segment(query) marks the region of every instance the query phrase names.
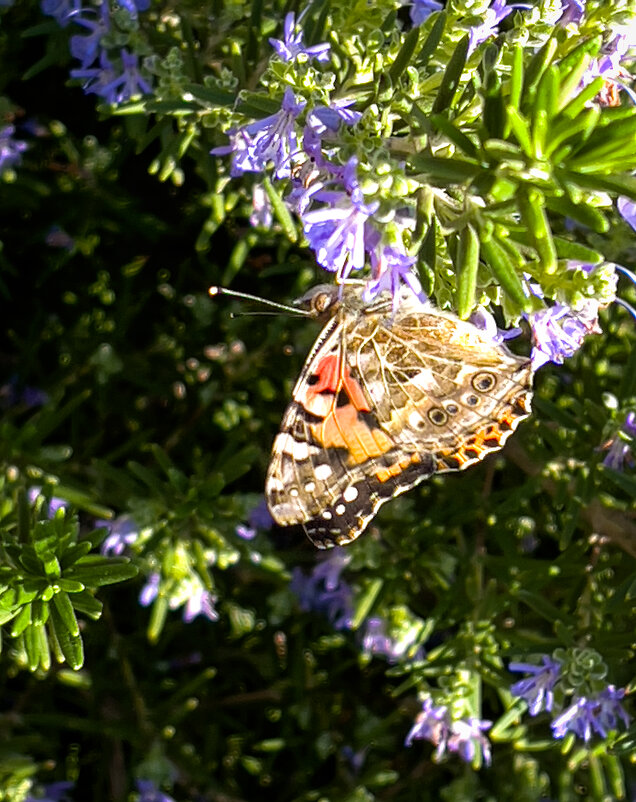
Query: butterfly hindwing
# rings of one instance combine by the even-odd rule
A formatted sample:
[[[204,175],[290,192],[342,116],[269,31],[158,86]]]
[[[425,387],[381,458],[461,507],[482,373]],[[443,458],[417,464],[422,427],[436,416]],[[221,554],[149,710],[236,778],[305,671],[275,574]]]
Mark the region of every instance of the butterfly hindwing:
[[[361,533],[382,504],[438,471],[459,470],[480,460],[485,454],[500,448],[521,419],[529,414],[531,372],[528,360],[516,356],[473,325],[414,300],[401,306],[393,316],[387,308],[362,306],[358,289],[349,288],[341,302],[334,305],[334,314],[320,334],[304,366],[275,441],[266,484],[267,503],[274,518],[280,525],[303,524],[313,543],[322,548],[349,542]]]

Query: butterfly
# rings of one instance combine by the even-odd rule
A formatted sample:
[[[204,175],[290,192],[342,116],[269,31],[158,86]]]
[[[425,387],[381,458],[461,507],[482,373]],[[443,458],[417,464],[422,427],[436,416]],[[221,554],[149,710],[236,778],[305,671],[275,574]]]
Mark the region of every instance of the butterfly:
[[[518,356],[478,327],[417,298],[409,291],[394,310],[391,298],[365,303],[362,285],[318,285],[296,302],[311,316],[326,321],[304,364],[273,446],[265,487],[266,502],[273,518],[281,527],[300,523],[313,543],[322,549],[351,542],[363,532],[381,505],[436,473],[465,469],[501,447],[520,422],[530,414],[532,371],[529,358]]]

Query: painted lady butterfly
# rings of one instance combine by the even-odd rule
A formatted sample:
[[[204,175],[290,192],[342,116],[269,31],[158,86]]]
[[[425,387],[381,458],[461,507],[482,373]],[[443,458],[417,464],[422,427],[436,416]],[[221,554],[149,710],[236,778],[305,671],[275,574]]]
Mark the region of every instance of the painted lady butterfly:
[[[298,301],[314,318],[328,319],[305,363],[273,447],[266,483],[266,499],[272,516],[279,525],[302,524],[313,543],[320,549],[345,544],[360,536],[381,505],[435,473],[462,470],[502,447],[519,422],[530,414],[532,372],[529,359],[515,355],[471,323],[419,301],[413,294],[406,295],[393,315],[391,299],[365,304],[360,285],[331,286],[319,285]]]

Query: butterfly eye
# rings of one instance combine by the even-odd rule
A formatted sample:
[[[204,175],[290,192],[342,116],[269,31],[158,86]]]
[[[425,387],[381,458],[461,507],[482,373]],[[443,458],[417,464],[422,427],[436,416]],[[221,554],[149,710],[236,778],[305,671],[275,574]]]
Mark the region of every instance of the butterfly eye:
[[[319,293],[313,300],[313,306],[316,312],[321,313],[327,310],[333,301],[333,297],[327,293]]]
[[[496,383],[496,378],[492,373],[483,372],[475,375],[472,379],[472,385],[475,390],[479,392],[487,392],[493,389]]]

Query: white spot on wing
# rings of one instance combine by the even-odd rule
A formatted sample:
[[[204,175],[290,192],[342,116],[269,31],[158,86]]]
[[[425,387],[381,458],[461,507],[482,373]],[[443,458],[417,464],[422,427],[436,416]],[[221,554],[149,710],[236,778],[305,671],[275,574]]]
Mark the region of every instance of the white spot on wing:
[[[331,467],[326,463],[319,465],[315,468],[314,473],[316,477],[319,481],[323,481],[327,479],[331,476],[332,472]]]
[[[358,496],[358,491],[356,487],[352,485],[346,488],[343,494],[343,499],[347,502],[351,502],[355,500]]]
[[[340,504],[335,507],[335,511],[337,515],[342,515],[346,512],[346,508],[344,504]]]

